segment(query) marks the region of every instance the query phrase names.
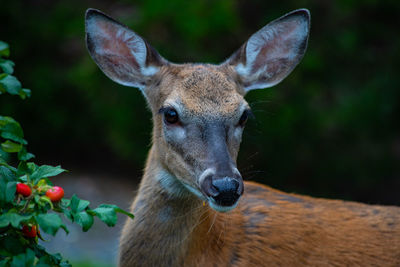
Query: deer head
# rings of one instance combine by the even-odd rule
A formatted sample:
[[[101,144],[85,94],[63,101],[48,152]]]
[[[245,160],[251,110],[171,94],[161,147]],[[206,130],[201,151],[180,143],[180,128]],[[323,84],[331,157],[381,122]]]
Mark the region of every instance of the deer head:
[[[204,64],[173,64],[164,59],[141,37],[125,26],[97,10],[91,9],[86,12],[86,39],[89,53],[103,72],[114,81],[123,85],[139,88],[145,97],[152,112],[154,124],[153,135],[153,150],[150,168],[162,169],[155,178],[167,192],[178,197],[195,195],[208,203],[213,209],[223,212],[233,210],[244,190],[242,177],[235,165],[244,127],[251,112],[250,108],[243,96],[252,89],[268,88],[282,81],[295,67],[304,55],[307,45],[310,23],[310,16],[308,11],[304,9],[294,11],[270,23],[251,36],[247,42],[242,45],[240,49],[224,62],[218,65]]]

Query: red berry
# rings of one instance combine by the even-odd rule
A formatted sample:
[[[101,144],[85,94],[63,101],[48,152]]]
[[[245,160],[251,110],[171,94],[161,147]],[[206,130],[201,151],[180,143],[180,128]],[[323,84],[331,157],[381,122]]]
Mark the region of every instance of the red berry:
[[[64,189],[58,186],[55,186],[47,190],[46,194],[47,198],[48,196],[52,202],[56,202],[62,199],[64,195]]]
[[[32,192],[31,188],[27,185],[23,183],[18,183],[16,187],[16,193],[23,195],[25,197],[26,197],[30,196]]]
[[[36,225],[29,226],[27,225],[23,225],[22,230],[22,231],[24,235],[25,236],[29,238],[33,238],[36,237],[37,233],[37,229]]]

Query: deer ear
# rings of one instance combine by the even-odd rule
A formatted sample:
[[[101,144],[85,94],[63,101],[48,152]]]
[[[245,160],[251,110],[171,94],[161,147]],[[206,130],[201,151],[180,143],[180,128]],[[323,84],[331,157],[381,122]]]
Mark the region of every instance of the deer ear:
[[[94,9],[87,9],[85,20],[86,32],[86,42],[89,53],[93,59],[104,73],[111,79],[116,82],[126,86],[137,87],[143,90],[150,81],[153,76],[157,73],[162,65],[167,63],[145,40],[125,26],[99,11]]]
[[[253,89],[260,89],[270,87],[280,82],[292,71],[302,58],[306,50],[310,25],[310,14],[308,10],[304,9],[299,9],[285,15],[277,20],[273,21],[251,36],[247,42],[234,54],[224,63],[233,66],[246,92]]]

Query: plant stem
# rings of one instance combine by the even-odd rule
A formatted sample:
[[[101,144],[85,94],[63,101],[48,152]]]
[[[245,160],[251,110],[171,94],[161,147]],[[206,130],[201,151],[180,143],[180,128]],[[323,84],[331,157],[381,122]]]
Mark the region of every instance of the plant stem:
[[[34,195],[32,193],[26,200],[26,202],[23,208],[20,212],[20,213],[24,213],[28,207],[29,204]]]

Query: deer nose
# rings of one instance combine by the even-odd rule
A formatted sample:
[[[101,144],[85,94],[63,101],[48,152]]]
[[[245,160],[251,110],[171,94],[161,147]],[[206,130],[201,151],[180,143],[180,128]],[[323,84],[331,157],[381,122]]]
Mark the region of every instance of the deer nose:
[[[208,177],[204,179],[202,186],[203,191],[209,196],[213,198],[218,205],[225,206],[231,206],[235,204],[243,192],[243,182],[235,178],[230,177],[216,178]]]
[[[222,206],[231,206],[236,203],[236,202],[239,198],[241,195],[243,190],[243,186],[239,186],[242,184],[239,181],[233,178],[229,177],[223,177],[225,178],[217,179],[212,181],[212,185],[215,187],[218,192],[218,194],[212,198],[214,198],[214,199],[217,203],[218,204]]]

